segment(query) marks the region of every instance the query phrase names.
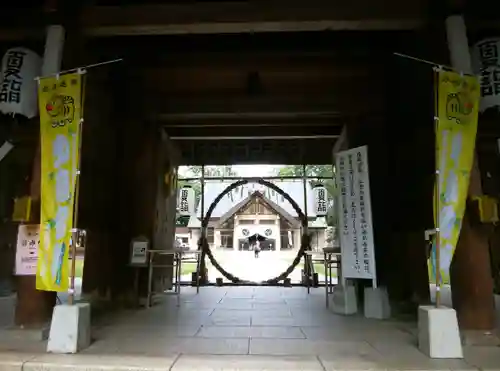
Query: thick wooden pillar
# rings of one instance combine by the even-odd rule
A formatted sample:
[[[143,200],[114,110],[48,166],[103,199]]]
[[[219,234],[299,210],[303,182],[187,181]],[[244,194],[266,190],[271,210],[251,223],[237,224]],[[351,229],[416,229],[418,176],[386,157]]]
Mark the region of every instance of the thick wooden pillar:
[[[47,28],[47,34],[42,72],[42,76],[59,72],[63,61],[72,68],[76,67],[81,60],[83,45],[78,21],[80,4],[75,2],[48,0],[46,4],[47,16],[47,24],[52,25]],[[37,326],[45,324],[50,320],[56,300],[56,292],[36,291],[36,277],[19,277],[17,287],[17,301],[15,321],[17,325],[32,326]],[[38,144],[38,150],[33,162],[33,169],[31,178],[30,191],[33,201],[33,207],[32,223],[40,223],[40,217],[39,213],[40,205],[41,168],[40,149]],[[37,119],[37,135],[39,139],[39,123]],[[63,49],[66,40],[67,47]]]
[[[468,201],[458,244],[451,264],[450,275],[453,304],[457,312],[460,328],[470,330],[492,330],[495,326],[493,283],[491,272],[489,245],[489,235],[485,226],[474,225],[473,221],[477,215],[477,209]],[[462,15],[452,15],[446,18],[446,29],[451,63],[453,67],[460,71],[472,73],[471,60],[465,23]],[[471,173],[469,192],[469,196],[482,195],[481,177],[476,157]]]
[[[36,276],[24,276],[17,279],[17,300],[15,314],[15,322],[17,325],[30,326],[39,326],[45,324],[51,317],[53,307],[56,301],[56,292],[37,291],[36,286]],[[64,40],[64,28],[59,25],[52,25],[47,28],[47,34],[42,72],[44,75],[58,72],[60,70],[62,57],[62,51]],[[33,200],[33,212],[31,222],[36,224],[40,223],[40,219],[39,210],[40,206],[41,168],[41,160],[40,147],[38,143],[38,148],[33,163],[33,168],[30,189],[30,193]],[[33,124],[38,126],[34,130],[39,138],[39,123],[35,121]]]
[[[386,270],[385,280],[395,315],[402,314],[416,314],[417,305],[430,301],[426,256],[426,247],[424,239],[424,229],[432,227],[432,188],[434,147],[432,117],[432,69],[420,63],[394,56],[388,56],[384,71],[387,77],[387,92],[388,100],[385,142],[386,180],[384,184],[384,204],[379,206],[385,210],[386,248],[384,266]],[[425,35],[415,34],[401,40],[400,49],[411,55],[422,55],[420,45]]]
[[[116,121],[113,115],[113,92],[109,78],[111,66],[106,66],[88,71],[86,87],[85,112],[82,141],[79,214],[78,227],[87,230],[87,242],[85,248],[85,255],[82,292],[94,301],[109,298],[113,259],[112,249],[116,242],[116,198],[118,182],[113,171],[116,165]]]

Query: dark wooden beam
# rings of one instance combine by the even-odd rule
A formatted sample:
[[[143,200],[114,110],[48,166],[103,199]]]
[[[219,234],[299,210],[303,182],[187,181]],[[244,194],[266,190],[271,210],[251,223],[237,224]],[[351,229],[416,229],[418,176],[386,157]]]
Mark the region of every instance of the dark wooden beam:
[[[167,119],[169,115],[175,115],[177,119],[181,119],[184,114],[186,118],[196,114],[199,118],[204,115],[225,114],[241,115],[247,113],[258,114],[263,116],[267,113],[271,115],[276,112],[321,113],[348,115],[358,115],[362,113],[383,111],[384,95],[378,94],[376,90],[372,90],[365,86],[358,89],[343,87],[335,94],[325,95],[284,95],[280,96],[274,95],[266,95],[254,97],[241,95],[240,96],[230,95],[208,96],[179,99],[171,96],[150,94],[143,100],[142,105],[144,112],[152,119],[162,118]]]
[[[288,112],[253,112],[211,113],[187,113],[175,114],[171,113],[161,114],[157,116],[157,121],[168,127],[174,128],[178,127],[187,128],[210,127],[227,127],[231,126],[240,127],[265,127],[274,126],[278,127],[303,126],[305,122],[313,126],[330,126],[339,124],[345,121],[345,116],[336,112],[321,112],[317,111],[313,112],[286,111]]]
[[[180,165],[194,165],[249,164],[301,164],[305,162],[309,164],[331,164],[331,152],[336,139],[328,138],[323,139],[286,140],[272,139],[250,140],[212,141],[174,141],[181,152],[181,161]]]
[[[348,2],[325,0],[272,0],[266,1],[251,0],[243,2],[187,2],[159,5],[98,6],[87,0],[82,18],[85,35],[99,37],[142,35],[218,34],[274,32],[327,31],[349,30],[354,31],[385,31],[415,30],[424,27],[431,13],[430,8],[437,6],[435,2],[420,0],[407,1],[391,0],[380,7],[379,3],[367,0],[352,0]],[[0,40],[42,39],[41,30],[47,17],[42,6],[19,7],[6,10],[0,6],[0,12],[8,14],[2,21],[0,32]],[[499,28],[498,15],[499,6],[483,0],[474,2],[468,1],[464,8],[465,14],[469,16],[469,26],[476,28]]]
[[[358,68],[383,63],[380,55],[386,51],[392,54],[394,46],[389,51],[386,46],[374,41],[370,35],[364,34],[368,42],[363,42],[358,38],[347,35],[343,38],[344,45],[337,43],[335,37],[329,38],[331,42],[335,42],[335,46],[327,45],[319,45],[317,50],[308,50],[307,45],[290,45],[289,49],[281,50],[267,50],[267,48],[255,48],[249,43],[245,50],[234,50],[229,42],[225,44],[223,52],[198,49],[196,44],[189,51],[175,50],[175,45],[159,38],[133,38],[141,42],[130,41],[126,37],[111,42],[111,39],[96,39],[89,45],[92,49],[113,52],[119,49],[129,64],[135,67],[158,68],[180,68],[234,66],[262,65],[266,66],[279,64],[293,66],[308,66],[312,64]],[[212,42],[213,48],[217,48],[225,40],[217,40],[215,36]],[[167,43],[169,47],[164,50],[159,50],[157,44]],[[275,41],[271,44],[276,44],[280,41]],[[296,44],[301,44],[299,39]],[[245,43],[241,41],[240,46]],[[293,39],[292,34],[289,39]]]
[[[202,126],[194,127],[190,126],[184,127],[180,125],[175,127],[169,126],[164,126],[166,133],[171,137],[184,137],[188,138],[193,137],[261,137],[266,136],[277,137],[286,136],[295,137],[318,136],[340,136],[342,125],[341,121],[333,122],[329,126],[325,125],[314,125],[307,121],[303,121],[300,125],[259,125],[259,124],[243,126]]]
[[[279,0],[257,1],[252,0],[243,2],[188,3],[176,4],[127,6],[121,7],[88,7],[83,16],[86,23],[86,30],[89,35],[97,36],[193,34],[260,32],[307,31],[334,30],[390,30],[413,29],[421,27],[424,22],[425,2],[418,0],[407,2],[392,0],[382,6],[375,2],[364,0],[354,0],[347,2],[320,0],[299,1]]]

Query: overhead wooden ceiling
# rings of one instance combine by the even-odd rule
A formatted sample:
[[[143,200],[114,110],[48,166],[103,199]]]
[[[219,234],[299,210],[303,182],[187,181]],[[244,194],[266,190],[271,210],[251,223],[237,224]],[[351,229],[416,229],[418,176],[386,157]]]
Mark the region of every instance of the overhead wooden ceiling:
[[[88,48],[99,52],[101,58],[124,57],[129,100],[142,107],[144,118],[162,125],[169,136],[176,140],[186,164],[219,164],[228,162],[247,163],[331,163],[331,150],[344,125],[350,122],[385,114],[387,62],[393,47],[411,39],[411,34],[381,33],[377,35],[327,32],[315,33],[258,34],[254,35],[122,37],[110,39],[93,39]]]
[[[130,100],[141,107],[142,119],[157,123],[172,137],[177,139],[187,164],[208,164],[261,162],[274,163],[331,163],[330,152],[344,125],[382,118],[386,116],[388,80],[391,73],[391,55],[395,50],[413,54],[415,41],[438,7],[436,2],[425,0],[400,1],[392,0],[383,4],[367,0],[337,1],[332,0],[164,1],[107,1],[95,0],[84,5],[72,17],[77,20],[86,39],[85,49],[90,63],[106,59],[123,58],[122,72],[126,83],[121,86]],[[9,10],[10,14],[0,26],[0,39],[43,38],[41,30],[47,20],[41,2],[20,0],[17,5],[26,5],[25,9]],[[68,2],[67,12],[76,12],[75,2]]]
[[[384,5],[368,0],[335,1],[331,0],[287,0],[207,1],[167,1],[145,2],[131,1],[109,2],[95,1],[89,6],[87,2],[63,1],[47,1],[45,5],[40,1],[29,1],[21,0],[14,6],[8,6],[10,15],[2,21],[0,37],[9,37],[36,36],[36,28],[44,24],[44,11],[58,8],[67,12],[66,16],[78,19],[86,35],[93,36],[194,34],[213,34],[224,33],[347,30],[409,30],[419,28],[425,23],[428,0],[415,0],[403,2],[399,0],[385,0]],[[70,13],[80,12],[79,16]]]
[[[0,39],[9,39],[44,38],[40,30],[46,23],[48,19],[64,22],[69,21],[80,25],[84,34],[91,37],[99,37],[143,35],[214,34],[256,32],[285,32],[339,30],[373,31],[394,30],[412,30],[421,29],[434,17],[439,18],[451,10],[459,9],[467,14],[470,28],[499,28],[498,17],[500,4],[486,0],[387,0],[383,2],[368,0],[259,0],[91,0],[84,1],[63,0],[20,0],[13,2],[1,2],[0,9],[4,15],[0,29]],[[62,14],[48,16],[46,12],[59,9]]]

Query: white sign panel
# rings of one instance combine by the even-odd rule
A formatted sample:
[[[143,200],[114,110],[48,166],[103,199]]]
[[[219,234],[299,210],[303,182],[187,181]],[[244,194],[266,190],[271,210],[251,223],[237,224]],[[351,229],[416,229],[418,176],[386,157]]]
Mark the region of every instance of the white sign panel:
[[[0,89],[0,111],[6,114],[19,114],[31,118],[35,117],[38,112],[37,85],[36,77],[40,76],[42,60],[35,52],[25,48],[12,48],[7,51],[2,60],[2,65]]]
[[[195,212],[195,190],[191,187],[184,187],[180,189],[178,207],[180,216],[184,216],[193,215]]]
[[[482,40],[474,45],[471,52],[474,73],[478,74],[480,77],[481,95],[480,110],[481,112],[491,107],[500,106],[500,60],[499,56],[500,48],[500,38],[491,38]]]
[[[339,191],[339,221],[342,263],[342,273],[345,278],[376,279],[376,274],[371,206],[368,163],[367,146],[364,146],[337,153],[336,158],[336,166]]]
[[[132,244],[131,259],[130,264],[136,266],[140,266],[147,265],[147,257],[148,245],[148,241],[137,241],[137,240],[132,242]]]
[[[327,213],[327,191],[325,187],[323,186],[317,186],[313,188],[314,198],[314,209],[316,216],[325,216]]]
[[[40,230],[40,225],[19,225],[18,232],[16,253],[15,274],[21,276],[32,275],[36,275],[37,270],[38,252],[40,242],[40,238],[39,234]]]

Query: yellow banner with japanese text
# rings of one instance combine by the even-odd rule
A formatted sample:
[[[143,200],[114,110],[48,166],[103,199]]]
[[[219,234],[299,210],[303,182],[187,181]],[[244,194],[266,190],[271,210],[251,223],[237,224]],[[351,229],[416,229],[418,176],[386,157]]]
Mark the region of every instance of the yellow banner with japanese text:
[[[439,245],[440,249],[440,273],[442,280],[446,283],[449,279],[449,269],[459,237],[467,199],[470,175],[474,159],[476,135],[478,122],[478,109],[480,98],[480,86],[478,80],[475,76],[465,76],[454,72],[440,71],[437,75],[438,92],[437,97],[436,154],[436,166],[438,171],[439,195],[435,191],[435,220],[436,218],[436,207],[439,220],[436,226],[440,231]],[[434,243],[430,260],[431,277],[435,280],[436,264],[435,243]]]
[[[41,205],[40,242],[37,271],[36,286],[37,290],[62,292],[68,290],[69,282],[69,266],[68,262],[73,224],[75,189],[79,159],[83,94],[82,87],[83,74],[76,73],[41,79],[39,83],[39,97],[41,152]]]

